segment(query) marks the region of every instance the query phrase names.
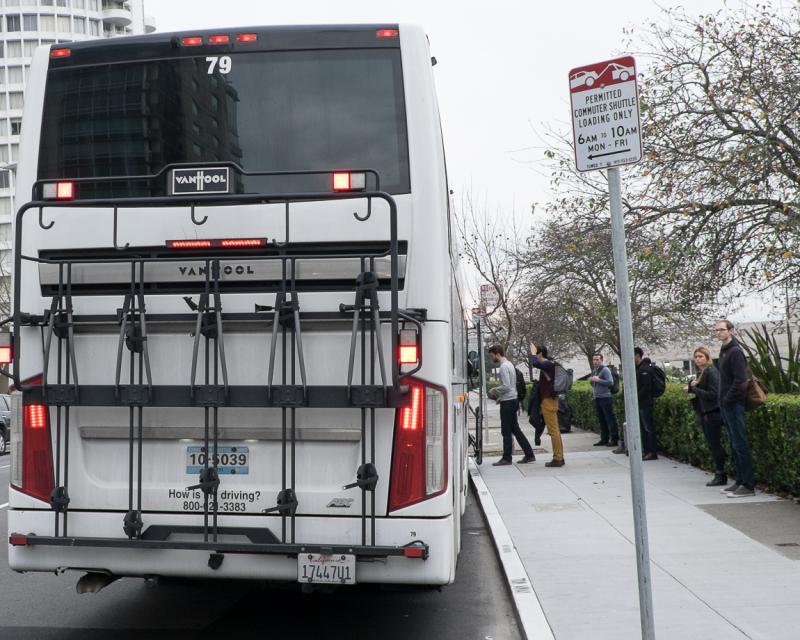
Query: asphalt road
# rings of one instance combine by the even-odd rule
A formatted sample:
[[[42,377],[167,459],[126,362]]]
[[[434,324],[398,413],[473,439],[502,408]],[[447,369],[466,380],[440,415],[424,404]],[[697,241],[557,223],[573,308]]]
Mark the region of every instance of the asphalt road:
[[[503,576],[488,531],[476,503],[470,494],[463,524],[463,543],[455,584],[441,589],[392,588],[361,585],[328,593],[301,594],[297,585],[274,586],[243,582],[188,582],[146,583],[142,580],[122,579],[97,594],[77,595],[74,586],[80,574],[17,574],[8,569],[6,544],[9,456],[0,456],[0,572],[0,637],[4,640],[116,640],[162,638],[195,640],[206,637],[321,639],[382,640],[417,638],[443,640],[513,640],[521,637]]]

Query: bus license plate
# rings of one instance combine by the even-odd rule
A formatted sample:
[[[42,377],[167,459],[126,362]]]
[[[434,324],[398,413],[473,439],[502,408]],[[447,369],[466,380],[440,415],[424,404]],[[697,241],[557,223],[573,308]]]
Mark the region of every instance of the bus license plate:
[[[301,553],[298,557],[298,581],[302,583],[347,584],[355,584],[355,556],[346,554],[329,555],[325,554]]]
[[[218,446],[216,457],[218,474],[249,475],[249,447],[243,446]],[[186,474],[197,474],[204,468],[208,459],[209,466],[213,466],[213,459],[208,457],[205,446],[187,446],[187,453]]]

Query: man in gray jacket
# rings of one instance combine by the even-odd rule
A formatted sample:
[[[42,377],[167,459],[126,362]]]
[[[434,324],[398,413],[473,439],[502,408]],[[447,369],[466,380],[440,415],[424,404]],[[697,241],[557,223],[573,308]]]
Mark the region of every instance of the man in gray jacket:
[[[594,370],[589,378],[592,388],[594,402],[600,426],[601,433],[600,440],[593,446],[611,446],[615,447],[619,444],[618,429],[616,418],[613,411],[613,399],[611,391],[613,384],[613,379],[610,369],[604,365],[602,353],[595,353],[593,357]]]
[[[524,457],[519,460],[520,464],[533,462],[535,457],[532,447],[519,426],[517,415],[518,404],[516,386],[516,374],[515,367],[504,355],[504,348],[499,345],[494,345],[489,348],[490,357],[495,364],[499,364],[499,370],[500,384],[488,392],[489,397],[499,400],[500,407],[501,430],[503,441],[503,455],[501,459],[493,464],[493,466],[503,466],[512,464],[512,434],[516,439],[524,453]]]

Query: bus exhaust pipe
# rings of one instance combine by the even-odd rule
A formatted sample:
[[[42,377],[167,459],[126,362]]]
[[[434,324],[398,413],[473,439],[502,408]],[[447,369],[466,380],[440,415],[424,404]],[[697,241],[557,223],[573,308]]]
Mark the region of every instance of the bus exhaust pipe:
[[[91,593],[97,593],[110,584],[118,579],[119,577],[111,574],[98,572],[88,572],[80,578],[76,584],[76,592],[80,594]]]

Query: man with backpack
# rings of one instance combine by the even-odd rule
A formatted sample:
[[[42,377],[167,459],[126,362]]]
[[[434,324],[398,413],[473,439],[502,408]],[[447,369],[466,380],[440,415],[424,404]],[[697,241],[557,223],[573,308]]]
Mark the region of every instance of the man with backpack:
[[[611,446],[615,447],[619,445],[618,425],[613,410],[613,403],[612,390],[616,385],[610,369],[604,365],[602,353],[595,353],[592,360],[594,369],[589,379],[592,388],[593,398],[600,426],[600,440],[593,446]]]
[[[636,366],[636,379],[639,415],[643,454],[643,461],[657,460],[657,436],[654,421],[654,405],[655,399],[664,393],[666,380],[664,372],[648,358],[644,357],[644,351],[639,347],[634,348],[634,359]]]
[[[556,389],[557,367],[561,366],[548,357],[548,349],[544,346],[537,347],[534,343],[530,343],[530,365],[540,370],[539,383],[537,387],[542,413],[547,430],[552,440],[553,459],[545,464],[546,467],[560,467],[565,465],[564,459],[563,445],[558,420],[558,401]]]

